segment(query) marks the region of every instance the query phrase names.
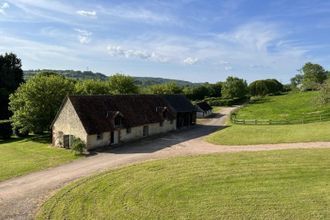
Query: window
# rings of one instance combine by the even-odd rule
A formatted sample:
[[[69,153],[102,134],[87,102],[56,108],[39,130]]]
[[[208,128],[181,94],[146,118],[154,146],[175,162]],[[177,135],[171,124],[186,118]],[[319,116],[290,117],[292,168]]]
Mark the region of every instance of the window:
[[[143,129],[143,135],[144,137],[149,135],[149,127],[148,126],[144,126]]]
[[[103,139],[103,135],[104,134],[100,133],[98,134],[97,135],[97,140],[102,140]]]
[[[162,120],[160,123],[160,127],[163,127],[164,122]]]
[[[130,134],[131,132],[131,128],[127,128],[126,131],[127,134]]]
[[[118,115],[115,119],[114,124],[115,122],[115,127],[120,127],[121,125],[121,117],[119,116]]]

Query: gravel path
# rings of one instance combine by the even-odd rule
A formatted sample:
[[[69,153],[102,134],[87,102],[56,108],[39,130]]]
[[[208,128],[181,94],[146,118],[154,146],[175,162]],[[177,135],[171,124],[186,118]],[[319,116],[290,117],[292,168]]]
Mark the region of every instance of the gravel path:
[[[40,204],[57,190],[66,184],[79,178],[87,176],[109,169],[115,168],[129,164],[148,160],[172,157],[175,156],[230,152],[253,151],[304,148],[330,148],[330,142],[305,143],[283,144],[277,144],[237,146],[223,146],[210,144],[203,141],[202,137],[218,129],[226,128],[224,125],[228,115],[234,108],[222,108],[220,114],[213,118],[201,120],[201,124],[191,129],[186,129],[169,133],[161,136],[146,139],[133,143],[128,144],[103,152],[99,152],[94,155],[87,158],[77,160],[71,163],[52,168],[42,171],[33,173],[20,177],[11,179],[0,183],[0,219],[32,219]]]

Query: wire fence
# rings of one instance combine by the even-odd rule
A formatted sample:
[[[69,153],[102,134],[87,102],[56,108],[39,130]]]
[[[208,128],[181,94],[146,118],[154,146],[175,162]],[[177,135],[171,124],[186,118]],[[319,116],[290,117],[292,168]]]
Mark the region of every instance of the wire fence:
[[[319,112],[317,113],[307,113],[297,116],[290,118],[272,120],[274,119],[243,119],[237,118],[237,114],[236,113],[232,113],[231,117],[231,121],[233,124],[248,125],[279,125],[298,124],[302,124],[318,122],[330,121],[330,112]]]

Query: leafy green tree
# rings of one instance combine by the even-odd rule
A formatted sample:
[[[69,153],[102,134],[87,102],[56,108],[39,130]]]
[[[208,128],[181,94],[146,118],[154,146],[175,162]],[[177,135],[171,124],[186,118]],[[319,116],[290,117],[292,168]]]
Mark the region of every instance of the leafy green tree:
[[[313,90],[318,89],[320,84],[321,84],[325,81],[327,77],[327,73],[321,65],[308,62],[308,63],[305,64],[302,69],[303,75],[303,85],[304,89],[309,90]]]
[[[155,94],[181,94],[183,92],[182,87],[178,86],[177,84],[173,82],[168,82],[170,83],[159,84],[153,85],[148,87],[148,93]]]
[[[301,84],[302,86],[304,76],[301,74],[297,74],[292,78],[290,80],[291,84],[290,84],[292,89],[294,90],[295,89],[300,89]]]
[[[258,96],[273,95],[280,94],[283,90],[283,86],[280,82],[275,79],[268,79],[264,80],[257,80],[253,82],[249,85],[249,90],[251,95],[254,96]]]
[[[127,75],[117,73],[109,77],[109,82],[110,92],[113,94],[133,94],[138,93],[138,88],[135,84],[134,82],[134,78],[131,77]]]
[[[330,79],[327,79],[320,87],[320,92],[317,97],[317,103],[315,103],[321,105],[325,105],[329,103],[330,103]]]
[[[21,68],[22,64],[21,65],[21,61],[15,54],[11,53],[7,53],[4,55],[0,55],[0,120],[2,119],[6,119],[10,117],[10,113],[8,109],[9,98],[9,94],[13,93],[24,80],[23,79],[23,72]]]
[[[108,81],[94,80],[85,80],[81,81],[78,81],[75,85],[75,92],[76,94],[85,95],[107,94],[111,94],[111,91],[110,86]]]
[[[245,80],[230,76],[226,80],[223,84],[222,90],[222,94],[224,98],[241,98],[245,97],[248,93],[248,88],[247,83]]]
[[[51,123],[60,107],[65,96],[74,93],[74,82],[62,76],[55,74],[38,74],[30,79],[19,87],[16,92],[10,95],[10,110],[13,112],[12,121],[14,129],[18,129],[22,132],[28,132],[41,133],[48,130]]]

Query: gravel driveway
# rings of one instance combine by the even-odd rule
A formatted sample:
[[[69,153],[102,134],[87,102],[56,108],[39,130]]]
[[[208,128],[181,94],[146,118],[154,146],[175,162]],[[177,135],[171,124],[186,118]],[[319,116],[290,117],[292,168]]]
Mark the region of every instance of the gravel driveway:
[[[71,163],[52,168],[42,171],[33,173],[20,177],[11,179],[0,183],[0,219],[32,219],[39,205],[59,188],[72,181],[99,172],[137,162],[154,159],[166,158],[174,156],[203,154],[227,152],[254,151],[266,150],[300,148],[330,148],[330,142],[284,144],[248,146],[221,146],[203,142],[202,137],[218,129],[225,128],[224,124],[228,115],[234,108],[222,108],[221,112],[217,117],[201,120],[201,124],[191,129],[186,129],[169,133],[161,136],[149,138],[133,143],[123,145],[114,149],[97,153],[89,157],[77,160]]]

